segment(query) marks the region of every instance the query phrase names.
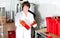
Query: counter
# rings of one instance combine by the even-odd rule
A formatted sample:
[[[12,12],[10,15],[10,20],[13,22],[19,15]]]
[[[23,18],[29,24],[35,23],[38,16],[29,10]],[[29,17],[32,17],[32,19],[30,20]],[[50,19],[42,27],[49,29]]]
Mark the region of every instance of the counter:
[[[39,30],[35,30],[35,38],[37,38],[38,35],[37,35],[37,33],[43,36],[42,37],[47,38],[47,36],[52,36],[52,38],[58,38],[58,36],[51,33],[47,33],[46,35],[45,32],[47,32],[46,28],[44,28]],[[42,34],[41,34],[42,33]],[[44,34],[44,35],[43,35]]]

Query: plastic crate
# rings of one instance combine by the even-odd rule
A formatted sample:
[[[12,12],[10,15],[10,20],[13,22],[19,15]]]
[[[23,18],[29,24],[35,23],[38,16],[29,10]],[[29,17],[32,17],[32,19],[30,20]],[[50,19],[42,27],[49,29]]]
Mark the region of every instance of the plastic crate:
[[[16,38],[16,34],[15,31],[8,31],[8,38]]]

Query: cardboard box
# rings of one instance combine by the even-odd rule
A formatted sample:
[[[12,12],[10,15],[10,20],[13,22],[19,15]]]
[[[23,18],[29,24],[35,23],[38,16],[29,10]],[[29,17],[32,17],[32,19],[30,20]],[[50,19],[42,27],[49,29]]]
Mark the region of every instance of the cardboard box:
[[[3,15],[0,19],[0,24],[2,25],[6,23],[6,17],[4,16]]]

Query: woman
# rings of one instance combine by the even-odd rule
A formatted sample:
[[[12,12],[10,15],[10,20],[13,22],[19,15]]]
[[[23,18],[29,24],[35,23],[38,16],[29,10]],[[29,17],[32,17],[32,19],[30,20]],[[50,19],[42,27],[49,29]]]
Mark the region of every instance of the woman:
[[[16,14],[15,20],[16,32],[16,38],[31,38],[31,27],[36,27],[37,25],[35,20],[34,19],[33,14],[29,13],[28,11],[30,7],[30,3],[28,1],[24,1],[26,2],[23,2],[22,6],[23,10],[22,8],[23,11],[19,13]]]

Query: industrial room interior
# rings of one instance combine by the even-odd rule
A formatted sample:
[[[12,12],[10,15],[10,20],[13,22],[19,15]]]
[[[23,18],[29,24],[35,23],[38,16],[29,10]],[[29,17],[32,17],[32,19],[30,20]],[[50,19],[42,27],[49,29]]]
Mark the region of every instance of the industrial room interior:
[[[60,0],[0,0],[0,38],[16,38],[16,32],[15,19],[16,14],[22,11],[22,3],[25,1],[29,1],[30,3],[30,10],[29,8],[30,11],[28,12],[32,12],[34,15],[34,19],[36,20],[37,24],[36,28],[31,27],[31,38],[60,38]],[[27,35],[26,34],[26,36],[27,36]]]

